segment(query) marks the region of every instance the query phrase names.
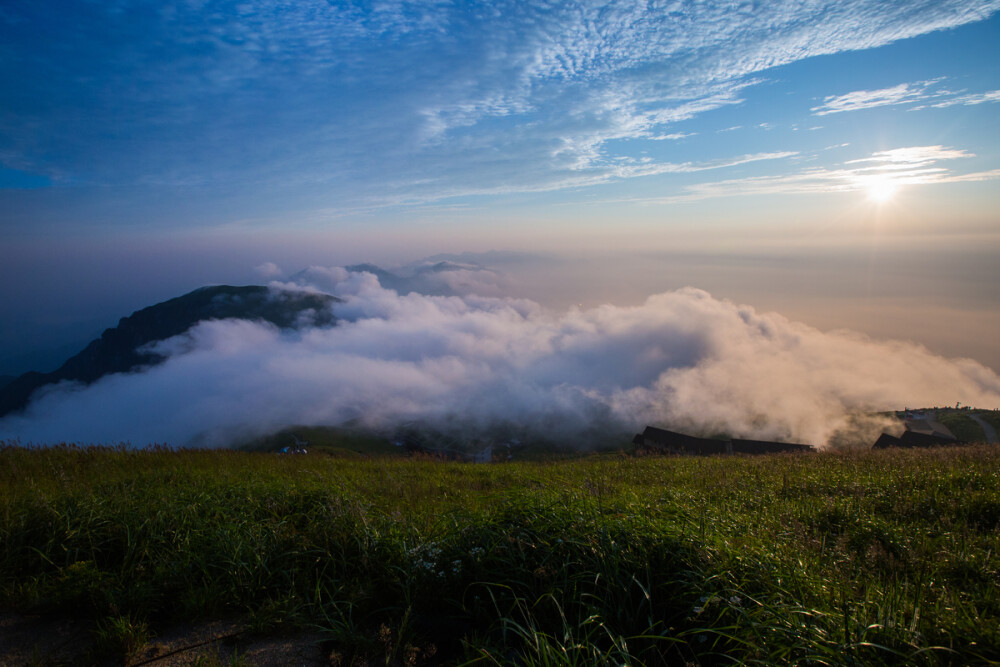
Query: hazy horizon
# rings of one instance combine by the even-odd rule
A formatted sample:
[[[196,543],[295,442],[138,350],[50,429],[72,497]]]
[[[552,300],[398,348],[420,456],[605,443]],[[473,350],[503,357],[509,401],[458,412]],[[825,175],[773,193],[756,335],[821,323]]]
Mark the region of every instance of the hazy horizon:
[[[917,244],[870,248],[865,254],[837,248],[750,248],[715,254],[683,250],[624,253],[594,250],[587,254],[546,253],[525,251],[489,251],[482,253],[442,253],[400,262],[384,255],[378,263],[364,257],[349,262],[282,265],[269,261],[253,266],[211,265],[208,259],[199,271],[166,277],[154,290],[116,282],[114,274],[99,278],[107,292],[86,298],[88,283],[67,281],[63,290],[49,284],[46,293],[21,290],[19,304],[8,304],[6,311],[24,320],[5,331],[4,355],[0,356],[0,374],[16,375],[31,370],[50,371],[132,312],[209,284],[265,284],[275,276],[260,272],[260,265],[272,264],[284,277],[313,265],[352,265],[372,263],[393,272],[442,256],[468,261],[495,271],[499,280],[484,295],[529,298],[556,312],[575,306],[590,308],[604,304],[624,306],[638,305],[651,295],[685,287],[701,288],[716,297],[782,315],[825,331],[847,329],[881,340],[902,340],[921,344],[942,357],[970,357],[996,370],[1000,365],[1000,348],[991,336],[971,337],[970,331],[1000,330],[1000,296],[991,286],[1000,283],[1000,269],[994,260],[997,251],[990,246],[974,251]],[[44,321],[44,316],[63,319],[55,326]],[[995,275],[998,283],[981,282],[980,277]],[[116,267],[118,273],[128,273],[132,267]],[[30,322],[32,314],[42,321]],[[165,274],[167,267],[154,267]]]

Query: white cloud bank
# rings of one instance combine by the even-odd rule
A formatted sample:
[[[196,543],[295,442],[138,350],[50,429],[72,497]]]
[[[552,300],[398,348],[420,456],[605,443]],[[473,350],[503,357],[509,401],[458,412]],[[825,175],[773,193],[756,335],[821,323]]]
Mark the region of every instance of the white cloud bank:
[[[156,344],[169,360],[145,372],[110,376],[88,387],[60,385],[37,399],[25,414],[0,421],[0,438],[20,438],[22,442],[114,442],[222,445],[292,425],[337,425],[356,418],[375,428],[421,420],[473,436],[499,423],[510,423],[569,445],[578,445],[598,431],[633,431],[647,424],[664,424],[695,432],[729,432],[735,435],[826,444],[856,411],[961,402],[991,407],[1000,404],[1000,376],[971,359],[944,359],[913,343],[874,341],[850,332],[825,333],[772,313],[761,313],[690,288],[654,296],[638,307],[605,306],[556,314],[530,301],[496,297],[401,295],[380,286],[374,275],[335,269],[320,272],[346,302],[335,307],[338,326],[288,333],[263,324],[234,320],[203,322],[184,335]],[[860,436],[869,444],[877,434],[877,428]]]

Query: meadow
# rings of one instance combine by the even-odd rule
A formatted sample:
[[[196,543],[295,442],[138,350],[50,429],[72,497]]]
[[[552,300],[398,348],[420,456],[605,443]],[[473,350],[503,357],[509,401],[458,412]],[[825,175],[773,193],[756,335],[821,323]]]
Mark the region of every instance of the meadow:
[[[76,447],[27,448],[11,444],[0,448],[0,606],[9,613],[43,615],[75,614],[87,619],[93,641],[84,660],[134,661],[142,644],[172,624],[238,614],[250,634],[310,632],[320,637],[331,664],[617,665],[862,664],[968,665],[1000,663],[1000,447],[986,446],[745,457],[639,457],[622,452],[565,460],[480,465],[391,458],[347,459],[323,455],[285,456],[252,452]]]

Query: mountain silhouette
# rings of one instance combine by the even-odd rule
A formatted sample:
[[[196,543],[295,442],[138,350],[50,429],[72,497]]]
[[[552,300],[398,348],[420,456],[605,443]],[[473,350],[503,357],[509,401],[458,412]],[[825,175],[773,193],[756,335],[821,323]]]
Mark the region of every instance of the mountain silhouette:
[[[142,309],[120,320],[117,326],[106,330],[82,351],[69,359],[58,369],[50,373],[28,372],[0,386],[0,416],[23,410],[29,403],[34,392],[41,387],[62,381],[73,381],[89,384],[108,374],[134,371],[161,363],[165,357],[142,348],[148,344],[184,333],[197,323],[205,320],[238,319],[269,322],[280,328],[297,328],[303,325],[328,326],[336,323],[330,306],[341,299],[321,293],[277,290],[261,286],[235,286],[221,285],[200,288],[182,296]]]

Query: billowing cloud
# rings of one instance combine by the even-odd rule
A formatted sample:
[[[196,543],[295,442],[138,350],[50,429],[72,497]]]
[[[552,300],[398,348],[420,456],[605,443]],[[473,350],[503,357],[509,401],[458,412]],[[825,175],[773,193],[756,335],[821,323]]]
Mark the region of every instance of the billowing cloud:
[[[972,360],[942,358],[913,343],[871,340],[849,332],[825,333],[774,314],[721,300],[691,288],[655,295],[636,307],[604,306],[556,314],[529,300],[498,297],[405,295],[383,288],[372,273],[338,269],[310,270],[345,301],[336,305],[337,326],[288,332],[244,320],[202,322],[185,334],[154,345],[167,361],[142,373],[111,375],[88,387],[57,385],[36,399],[25,414],[0,421],[0,437],[37,442],[76,441],[223,445],[293,425],[337,425],[350,421],[385,430],[416,420],[475,439],[502,423],[572,446],[585,444],[597,434],[635,431],[646,424],[663,424],[701,433],[718,433],[826,444],[860,411],[952,403],[995,405],[1000,399],[1000,376]],[[860,436],[873,440],[878,430]]]
[[[254,269],[257,274],[263,278],[269,280],[283,275],[283,272],[279,266],[272,262],[265,262],[255,267]]]

